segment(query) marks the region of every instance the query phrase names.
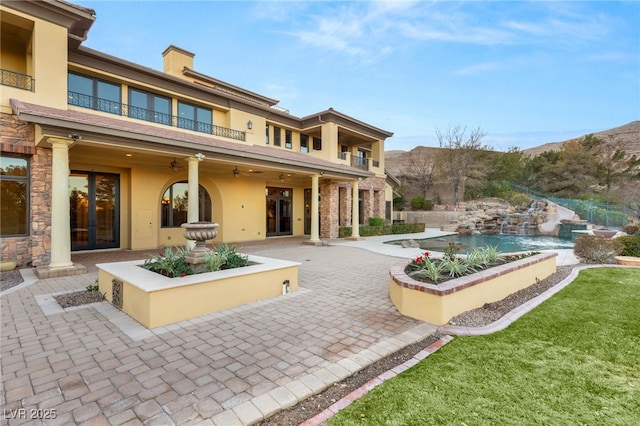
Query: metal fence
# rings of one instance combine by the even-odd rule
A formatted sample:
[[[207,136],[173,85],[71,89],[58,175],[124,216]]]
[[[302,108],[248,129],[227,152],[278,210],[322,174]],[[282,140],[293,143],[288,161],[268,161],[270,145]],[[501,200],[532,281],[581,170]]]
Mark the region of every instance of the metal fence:
[[[526,187],[511,183],[507,184],[514,190],[523,193],[534,199],[546,199],[556,204],[574,211],[580,218],[598,226],[604,226],[614,228],[621,228],[627,225],[629,217],[640,217],[640,211],[623,206],[608,203],[596,202],[592,200],[584,200],[549,196],[532,190]]]

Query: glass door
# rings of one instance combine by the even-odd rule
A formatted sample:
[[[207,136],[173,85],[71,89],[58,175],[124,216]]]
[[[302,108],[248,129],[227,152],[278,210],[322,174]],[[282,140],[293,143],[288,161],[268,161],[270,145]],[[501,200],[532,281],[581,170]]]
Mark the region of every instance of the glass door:
[[[83,250],[103,248],[114,248],[119,246],[119,175],[103,173],[72,171],[69,178],[70,216],[71,246],[73,250]]]
[[[292,189],[288,188],[278,188],[268,187],[266,191],[266,211],[267,215],[266,220],[267,236],[292,235]]]

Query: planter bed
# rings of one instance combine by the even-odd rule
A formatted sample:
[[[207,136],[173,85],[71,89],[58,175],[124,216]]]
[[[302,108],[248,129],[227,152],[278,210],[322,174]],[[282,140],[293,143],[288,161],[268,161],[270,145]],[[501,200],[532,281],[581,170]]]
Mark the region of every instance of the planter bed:
[[[621,265],[634,266],[640,266],[640,257],[628,256],[615,256],[616,263]]]
[[[545,278],[556,272],[556,252],[546,252],[504,264],[435,285],[418,281],[408,276],[405,272],[408,261],[399,262],[390,268],[390,281],[389,292],[391,300],[401,314],[435,324],[442,325],[447,324],[450,319],[462,313],[502,299]]]
[[[249,266],[175,278],[169,278],[142,268],[144,260],[98,264],[99,274],[99,291],[104,294],[108,301],[148,328],[154,328],[283,294],[283,288],[286,283],[289,291],[297,291],[299,263],[257,256],[249,256]]]

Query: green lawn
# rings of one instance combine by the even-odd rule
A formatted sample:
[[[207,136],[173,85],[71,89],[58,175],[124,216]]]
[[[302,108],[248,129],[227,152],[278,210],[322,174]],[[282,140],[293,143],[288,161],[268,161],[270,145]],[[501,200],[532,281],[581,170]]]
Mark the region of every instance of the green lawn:
[[[376,388],[332,418],[327,425],[421,425],[444,424],[470,425],[485,424],[595,425],[625,425],[638,424],[640,417],[640,269],[596,268],[582,271],[573,283],[503,331],[488,336],[458,337],[417,365]]]

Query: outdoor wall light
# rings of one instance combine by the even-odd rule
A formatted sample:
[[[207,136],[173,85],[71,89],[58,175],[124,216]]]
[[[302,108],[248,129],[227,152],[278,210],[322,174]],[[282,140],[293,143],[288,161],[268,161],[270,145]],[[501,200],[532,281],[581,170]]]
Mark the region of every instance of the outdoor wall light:
[[[181,168],[180,164],[179,164],[175,158],[170,163],[170,167],[174,172],[178,172]]]
[[[247,123],[247,129],[250,130],[252,129],[253,125],[252,121],[250,119]]]
[[[205,155],[201,153],[197,153],[196,155],[195,153],[195,157],[199,160],[202,161],[205,157]]]

